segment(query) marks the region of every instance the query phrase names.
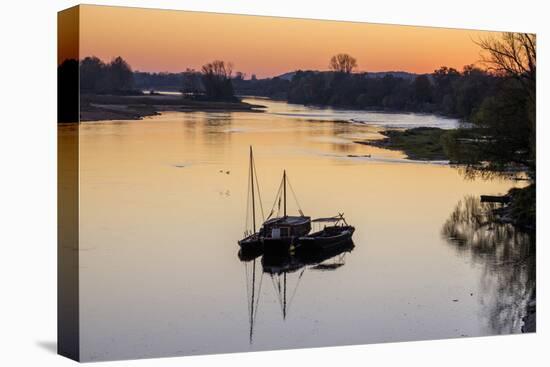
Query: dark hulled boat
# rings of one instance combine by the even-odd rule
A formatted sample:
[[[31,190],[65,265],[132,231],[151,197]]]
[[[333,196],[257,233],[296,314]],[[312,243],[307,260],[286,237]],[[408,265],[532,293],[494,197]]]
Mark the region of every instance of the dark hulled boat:
[[[311,251],[329,249],[351,241],[352,236],[355,230],[353,226],[348,225],[343,216],[343,214],[339,214],[338,216],[326,218],[320,218],[312,220],[313,223],[331,223],[331,225],[326,226],[321,230],[298,238],[299,247],[301,251]]]
[[[257,234],[259,233],[253,233],[238,241],[239,246],[240,246],[242,251],[245,252],[256,252],[261,249],[263,245],[261,239],[261,237]]]

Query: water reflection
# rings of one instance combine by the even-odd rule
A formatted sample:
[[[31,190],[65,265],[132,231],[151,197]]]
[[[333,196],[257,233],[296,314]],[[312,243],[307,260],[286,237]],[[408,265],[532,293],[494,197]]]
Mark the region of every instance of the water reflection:
[[[285,321],[306,270],[319,271],[334,271],[345,265],[346,254],[351,252],[355,246],[353,242],[349,241],[328,249],[316,251],[299,251],[295,253],[277,254],[263,254],[261,250],[239,251],[238,256],[239,260],[244,263],[246,277],[249,330],[249,343],[253,344],[254,327],[258,311],[264,275],[270,278],[277,301],[280,307],[282,319]]]
[[[479,299],[491,332],[499,334],[519,332],[521,328],[521,321],[525,313],[526,305],[535,292],[535,235],[521,232],[510,224],[497,222],[493,212],[502,205],[495,203],[481,203],[477,197],[467,196],[458,203],[441,231],[448,241],[462,256],[466,256],[473,262],[480,264],[483,270],[481,280]]]

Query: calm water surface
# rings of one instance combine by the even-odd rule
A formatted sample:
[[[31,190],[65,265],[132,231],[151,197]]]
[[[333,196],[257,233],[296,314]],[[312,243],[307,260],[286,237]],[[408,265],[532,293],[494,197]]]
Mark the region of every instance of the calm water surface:
[[[80,221],[80,301],[81,359],[99,360],[354,344],[487,335],[520,332],[522,308],[534,281],[526,237],[508,228],[500,228],[497,234],[476,227],[471,214],[480,208],[475,198],[482,194],[502,194],[518,183],[501,180],[465,180],[456,169],[444,164],[406,161],[402,153],[357,144],[352,141],[378,136],[381,126],[455,126],[459,122],[430,115],[366,113],[295,106],[280,102],[257,100],[253,102],[269,106],[266,113],[167,113],[140,121],[83,123],[80,127]],[[238,242],[245,228],[249,144],[254,147],[264,210],[270,208],[285,168],[305,214],[313,217],[330,216],[342,211],[355,229],[353,249],[319,263],[299,264],[290,273],[265,274],[261,257],[246,263],[238,259]],[[352,120],[364,123],[330,122],[331,120]],[[291,201],[289,211],[297,211]]]

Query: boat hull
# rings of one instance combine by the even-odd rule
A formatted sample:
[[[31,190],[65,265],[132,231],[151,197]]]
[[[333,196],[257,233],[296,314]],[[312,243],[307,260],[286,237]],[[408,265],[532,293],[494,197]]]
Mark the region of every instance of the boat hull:
[[[253,260],[263,255],[263,248],[262,248],[258,246],[258,247],[246,249],[241,248],[238,252],[238,257],[241,262],[248,262]]]
[[[341,246],[341,245],[351,241],[355,228],[351,226],[344,226],[346,227],[336,228],[335,233],[326,234],[327,229],[307,236],[303,236],[298,238],[299,249],[302,251],[312,251],[329,249],[335,247]]]
[[[257,233],[249,236],[239,241],[238,240],[238,244],[243,251],[257,251],[263,249],[263,244],[262,239]]]
[[[265,253],[270,253],[275,254],[286,253],[290,251],[294,246],[297,242],[298,237],[285,237],[283,238],[263,238],[263,246]]]
[[[265,253],[278,253],[287,252],[298,245],[298,238],[305,235],[311,231],[311,218],[304,216],[287,216],[283,217],[272,218],[264,223],[260,232],[261,235]]]

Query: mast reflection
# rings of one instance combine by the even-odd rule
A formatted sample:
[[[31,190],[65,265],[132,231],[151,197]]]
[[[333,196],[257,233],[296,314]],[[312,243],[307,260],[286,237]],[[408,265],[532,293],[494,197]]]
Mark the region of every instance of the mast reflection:
[[[281,311],[283,322],[287,318],[289,310],[295,297],[301,281],[306,271],[334,271],[345,265],[346,254],[351,252],[355,246],[352,241],[347,241],[329,249],[313,251],[297,251],[293,253],[277,254],[265,254],[260,251],[239,251],[238,256],[239,260],[244,263],[247,287],[247,298],[249,329],[249,343],[253,345],[254,331],[254,325],[256,320],[264,275],[269,277],[274,288]],[[291,287],[290,282],[296,284]]]

